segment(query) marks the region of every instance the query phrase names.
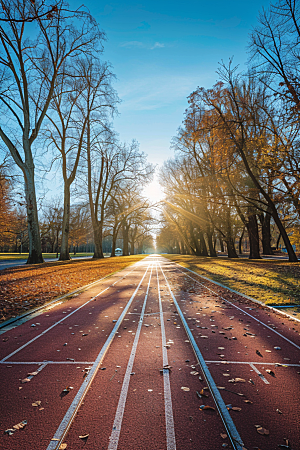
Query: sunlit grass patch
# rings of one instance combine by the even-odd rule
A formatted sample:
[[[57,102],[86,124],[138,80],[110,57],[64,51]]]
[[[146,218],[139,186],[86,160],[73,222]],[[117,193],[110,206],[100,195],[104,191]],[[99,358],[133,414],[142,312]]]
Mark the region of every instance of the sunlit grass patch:
[[[186,255],[165,255],[170,259],[210,279],[221,283],[235,290],[254,298],[268,305],[281,306],[295,304],[300,304],[300,263],[291,263],[287,261],[269,260],[230,259],[221,257],[215,258],[198,257]]]

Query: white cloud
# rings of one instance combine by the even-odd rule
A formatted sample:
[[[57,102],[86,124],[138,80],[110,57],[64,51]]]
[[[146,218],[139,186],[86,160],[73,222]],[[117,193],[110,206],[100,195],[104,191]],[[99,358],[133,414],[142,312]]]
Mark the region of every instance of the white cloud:
[[[162,43],[156,42],[155,43],[152,47],[149,48],[152,50],[156,48],[162,48],[166,46]]]
[[[165,46],[165,44],[158,42],[156,42],[153,44],[152,45],[144,43],[140,41],[126,41],[121,43],[120,42],[120,47],[133,48],[142,48],[146,49],[151,50],[158,48],[164,48]]]
[[[195,89],[199,81],[198,77],[185,76],[167,74],[155,76],[155,75],[133,79],[126,83],[119,83],[117,87],[119,95],[122,100],[123,101],[119,107],[120,111],[137,110],[155,110],[172,104],[172,103],[185,98]]]

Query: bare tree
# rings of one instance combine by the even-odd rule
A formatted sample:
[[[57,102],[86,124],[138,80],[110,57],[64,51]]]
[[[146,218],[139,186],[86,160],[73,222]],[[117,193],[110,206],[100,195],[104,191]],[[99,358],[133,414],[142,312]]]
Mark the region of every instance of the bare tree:
[[[276,3],[271,5],[269,9],[265,10],[263,9],[258,18],[259,22],[251,34],[250,46],[251,54],[250,64],[263,81],[272,89],[274,93],[279,95],[290,104],[291,110],[298,116],[300,109],[300,62],[299,58],[300,42],[300,8],[298,0],[280,0]]]
[[[0,137],[10,152],[16,164],[22,172],[24,180],[28,222],[29,252],[28,263],[39,263],[43,261],[41,250],[35,183],[35,166],[33,146],[38,136],[49,106],[56,85],[67,62],[73,58],[78,57],[83,52],[87,54],[94,49],[103,37],[90,15],[81,11],[69,13],[63,0],[57,3],[54,13],[43,15],[42,11],[50,10],[48,2],[42,4],[43,8],[33,22],[27,22],[23,19],[28,16],[28,9],[33,2],[2,0],[2,8],[1,17],[6,20],[0,21],[0,70],[2,79],[0,97],[1,112],[3,118],[0,130]]]
[[[52,126],[48,131],[49,139],[60,154],[61,164],[64,186],[64,209],[62,231],[62,240],[60,256],[60,260],[70,260],[69,249],[70,211],[71,186],[75,179],[82,152],[85,145],[85,138],[87,124],[97,112],[99,116],[104,117],[104,110],[107,110],[109,102],[113,102],[112,90],[110,82],[112,76],[108,64],[101,64],[94,56],[93,60],[93,64],[89,58],[82,58],[77,61],[62,74],[60,78],[60,83],[55,88],[53,96],[47,116]]]

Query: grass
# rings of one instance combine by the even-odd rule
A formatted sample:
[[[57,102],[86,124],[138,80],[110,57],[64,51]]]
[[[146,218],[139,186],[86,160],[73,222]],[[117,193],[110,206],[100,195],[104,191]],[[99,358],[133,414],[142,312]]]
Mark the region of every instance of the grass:
[[[28,253],[0,253],[0,260],[13,260],[24,259],[28,259]],[[46,259],[51,259],[56,258],[56,253],[43,253],[43,258]],[[93,256],[93,253],[77,253],[74,256],[72,252],[70,255],[72,259],[72,257]]]
[[[163,255],[171,260],[180,264],[214,281],[220,282],[226,286],[256,299],[265,304],[275,306],[300,305],[300,263],[291,263],[287,261],[271,260],[257,260],[218,258],[197,257],[186,255]]]

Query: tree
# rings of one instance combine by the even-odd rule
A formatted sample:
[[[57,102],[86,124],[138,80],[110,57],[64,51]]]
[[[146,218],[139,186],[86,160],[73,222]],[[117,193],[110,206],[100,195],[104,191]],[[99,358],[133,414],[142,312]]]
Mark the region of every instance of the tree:
[[[108,64],[100,64],[95,55],[93,61],[89,58],[85,57],[78,60],[61,75],[60,79],[60,83],[55,86],[53,97],[50,105],[48,118],[52,126],[48,133],[49,137],[55,148],[60,154],[63,179],[64,183],[64,207],[62,231],[62,240],[60,256],[60,260],[70,260],[69,243],[71,186],[75,179],[83,149],[85,146],[85,136],[88,122],[92,119],[93,114],[98,113],[102,118],[104,115],[104,110],[109,108],[113,109],[115,100],[113,91],[110,82],[112,76]]]
[[[14,161],[23,174],[28,222],[29,252],[28,263],[39,263],[43,261],[41,247],[35,186],[35,165],[33,153],[34,144],[39,134],[57,83],[64,69],[67,61],[83,53],[88,54],[103,36],[89,14],[79,10],[74,13],[69,13],[63,0],[56,3],[54,12],[46,15],[42,13],[49,11],[49,5],[46,1],[36,6],[36,2],[1,0],[2,8],[0,26],[0,66],[2,81],[1,85],[0,100],[2,116],[5,117],[0,128],[0,137],[11,154]],[[31,23],[24,20],[31,14],[32,10],[37,10],[36,19]],[[33,33],[32,23],[36,27]],[[76,23],[76,28],[72,23]]]
[[[221,129],[228,146],[233,148],[243,164],[245,170],[254,187],[260,195],[271,212],[274,220],[283,238],[289,257],[289,261],[297,261],[297,258],[290,242],[288,236],[271,195],[264,184],[264,179],[260,177],[256,170],[256,165],[257,155],[261,154],[262,147],[260,142],[261,132],[259,118],[259,114],[264,112],[263,108],[259,108],[260,102],[260,91],[251,83],[243,82],[235,73],[230,64],[228,67],[223,66],[220,73],[226,84],[218,83],[212,90],[198,89],[191,95],[194,102],[202,102],[218,116],[214,126]]]
[[[120,144],[113,135],[107,133],[103,135],[102,141],[100,138],[100,133],[93,135],[89,126],[87,127],[87,177],[89,201],[91,212],[91,216],[94,233],[95,251],[94,258],[103,258],[102,242],[103,238],[103,230],[105,222],[109,220],[109,209],[107,208],[111,199],[115,202],[114,206],[118,205],[119,213],[123,214],[120,227],[124,230],[129,230],[125,220],[124,209],[120,209],[121,202],[120,200],[125,192],[128,194],[137,186],[141,187],[146,181],[150,181],[153,171],[153,167],[146,162],[146,156],[139,149],[138,143],[134,141],[129,144]],[[128,253],[126,242],[123,248],[123,256]],[[127,231],[124,236],[126,241],[128,235]]]
[[[299,59],[300,33],[300,11],[299,2],[294,0],[280,0],[268,9],[261,12],[258,19],[259,23],[254,29],[251,34],[250,43],[251,56],[250,63],[262,81],[268,85],[272,90],[289,104],[290,112],[298,118],[300,109],[300,85],[299,81],[300,71]]]

